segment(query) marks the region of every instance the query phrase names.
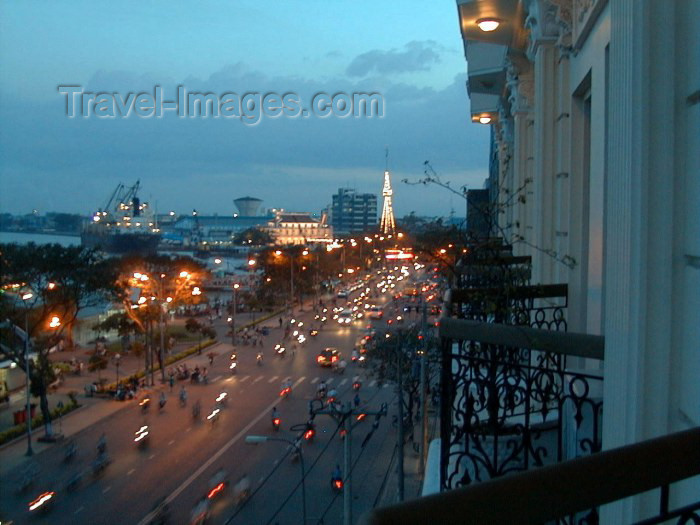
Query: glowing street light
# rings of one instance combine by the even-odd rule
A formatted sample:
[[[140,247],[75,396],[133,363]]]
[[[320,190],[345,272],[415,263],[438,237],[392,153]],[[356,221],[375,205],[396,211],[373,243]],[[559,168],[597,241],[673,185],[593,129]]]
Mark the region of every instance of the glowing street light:
[[[490,17],[488,18],[481,18],[476,21],[477,25],[481,31],[486,32],[491,32],[497,29],[500,25],[500,20]]]

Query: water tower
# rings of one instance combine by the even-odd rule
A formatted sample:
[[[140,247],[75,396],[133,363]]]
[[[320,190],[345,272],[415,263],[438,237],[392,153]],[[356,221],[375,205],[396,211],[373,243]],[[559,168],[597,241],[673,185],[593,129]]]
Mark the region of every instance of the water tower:
[[[246,196],[248,197],[239,198],[234,200],[234,205],[238,208],[240,216],[245,217],[251,217],[258,216],[258,212],[263,200],[252,197]]]

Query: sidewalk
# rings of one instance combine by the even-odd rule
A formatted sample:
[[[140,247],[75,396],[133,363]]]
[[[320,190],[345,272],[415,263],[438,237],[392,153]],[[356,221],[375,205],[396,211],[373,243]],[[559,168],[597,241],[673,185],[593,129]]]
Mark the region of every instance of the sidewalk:
[[[53,432],[63,435],[64,440],[101,421],[118,411],[131,405],[134,401],[116,401],[111,398],[101,396],[87,397],[84,386],[105,377],[110,382],[116,381],[116,366],[111,362],[105,370],[88,372],[86,368],[81,375],[66,374],[62,384],[48,396],[49,407],[52,411],[61,401],[64,405],[70,402],[69,393],[74,392],[80,405],[78,409],[52,421]],[[0,446],[0,476],[4,476],[16,467],[30,461],[33,457],[26,456],[27,446],[27,436],[25,434]],[[4,431],[14,426],[13,412],[26,410],[26,398],[24,389],[11,394],[9,403],[3,403],[0,407],[0,431]],[[189,363],[195,360],[201,361],[209,351],[219,352],[225,351],[231,340],[226,336],[227,322],[215,324],[218,334],[217,342],[202,351],[202,356],[196,353],[178,362]],[[144,369],[144,356],[127,355],[121,357],[119,369],[120,380]],[[50,447],[55,447],[57,443],[44,443],[37,440],[45,435],[43,425],[32,430],[32,448],[35,456]],[[83,349],[76,351],[66,351],[52,354],[51,358],[60,361],[69,361],[73,356],[87,363],[87,352]],[[154,374],[155,386],[140,390],[137,395],[147,391],[169,388],[167,383],[160,383],[161,373],[158,369]],[[174,355],[198,343],[189,341],[176,343],[168,355]],[[252,321],[252,315],[243,314],[236,317],[240,327]],[[39,414],[39,399],[32,396],[31,403],[37,405],[36,410]],[[266,315],[257,314],[256,323]],[[166,367],[166,371],[170,368],[173,364]]]

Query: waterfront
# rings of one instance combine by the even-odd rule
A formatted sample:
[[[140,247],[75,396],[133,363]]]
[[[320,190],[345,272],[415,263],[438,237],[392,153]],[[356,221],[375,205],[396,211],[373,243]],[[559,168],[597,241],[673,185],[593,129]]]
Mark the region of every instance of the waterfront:
[[[65,246],[73,246],[80,245],[81,240],[79,235],[65,235],[42,233],[12,232],[4,231],[0,231],[0,243],[8,243],[27,244],[32,242],[36,244],[52,244],[56,243]]]

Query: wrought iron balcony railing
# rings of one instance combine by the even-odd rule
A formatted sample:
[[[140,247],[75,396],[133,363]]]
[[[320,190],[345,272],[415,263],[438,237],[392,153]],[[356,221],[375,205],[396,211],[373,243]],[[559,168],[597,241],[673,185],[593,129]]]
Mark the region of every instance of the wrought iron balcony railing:
[[[658,512],[644,516],[638,524],[649,525],[663,523],[700,523],[700,501],[697,495],[685,500],[672,484],[700,475],[700,427],[682,432],[524,472],[374,510],[361,519],[362,525],[421,525],[425,523],[437,523],[445,525],[575,523],[595,525],[599,522],[595,509],[603,505],[656,489],[658,500]]]
[[[449,489],[599,451],[601,447],[602,389],[602,371],[582,367],[595,361],[597,369],[602,364],[604,339],[599,336],[576,334],[518,326],[444,317],[440,320],[440,335],[442,339],[441,410],[441,487]]]

